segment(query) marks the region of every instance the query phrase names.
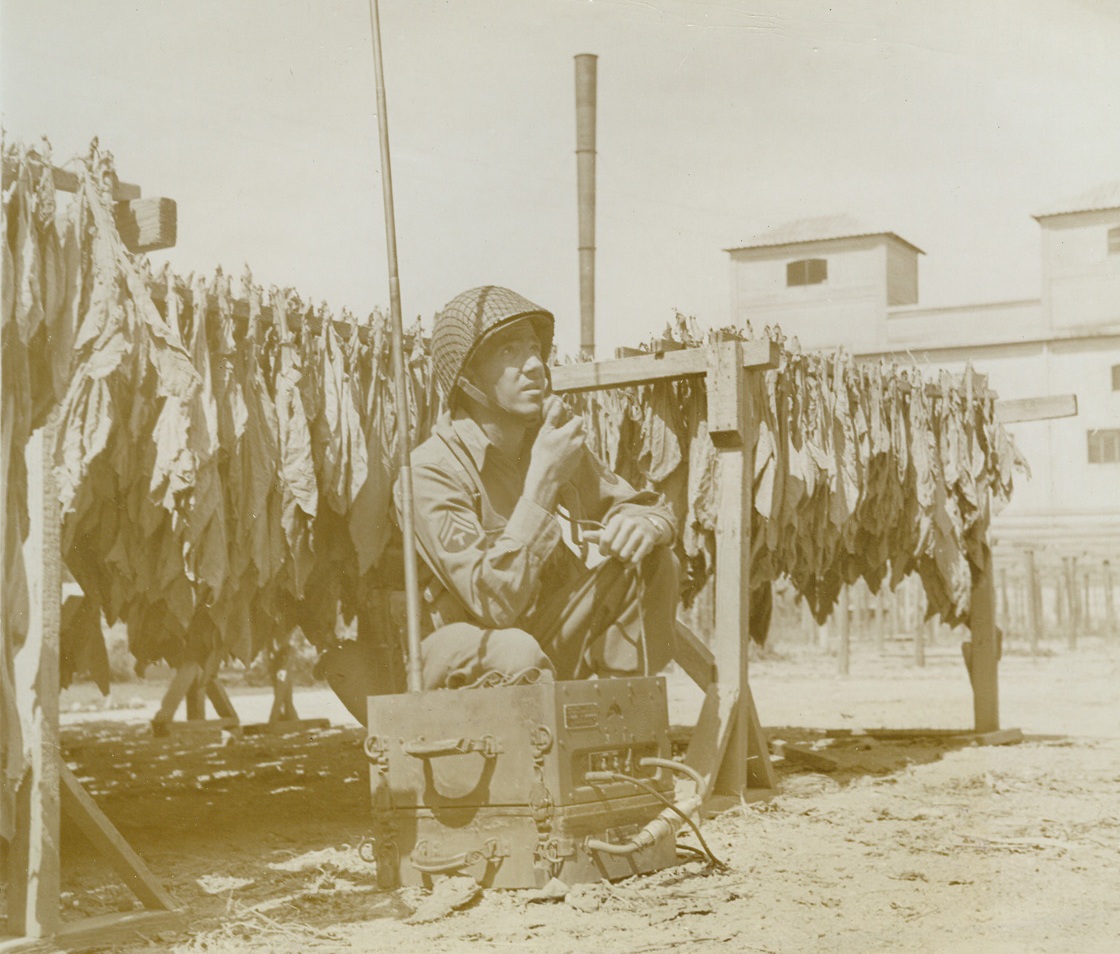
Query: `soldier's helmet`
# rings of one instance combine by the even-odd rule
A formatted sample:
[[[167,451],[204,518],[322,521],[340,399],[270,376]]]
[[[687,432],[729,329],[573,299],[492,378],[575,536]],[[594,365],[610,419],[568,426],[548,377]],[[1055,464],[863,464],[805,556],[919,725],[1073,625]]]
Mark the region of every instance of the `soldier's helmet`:
[[[437,381],[446,399],[450,401],[463,371],[473,354],[486,337],[501,328],[523,318],[530,319],[540,340],[543,359],[547,363],[551,352],[554,333],[554,316],[550,312],[507,288],[492,285],[471,289],[454,297],[436,317],[432,339],[432,354]]]

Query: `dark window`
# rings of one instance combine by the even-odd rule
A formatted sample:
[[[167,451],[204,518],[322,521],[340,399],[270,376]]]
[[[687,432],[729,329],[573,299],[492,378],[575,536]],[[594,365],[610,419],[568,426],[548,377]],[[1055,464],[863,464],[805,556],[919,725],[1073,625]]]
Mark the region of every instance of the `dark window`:
[[[1116,227],[1109,230],[1108,235],[1108,250],[1109,254],[1120,254],[1120,227]]]
[[[827,261],[823,259],[809,259],[791,262],[787,264],[787,287],[824,283],[827,279]]]
[[[1120,429],[1099,429],[1087,431],[1088,443],[1088,463],[1115,463],[1120,462]]]
[[[1120,391],[1120,364],[1116,365],[1113,365],[1111,369],[1111,382],[1113,391]]]

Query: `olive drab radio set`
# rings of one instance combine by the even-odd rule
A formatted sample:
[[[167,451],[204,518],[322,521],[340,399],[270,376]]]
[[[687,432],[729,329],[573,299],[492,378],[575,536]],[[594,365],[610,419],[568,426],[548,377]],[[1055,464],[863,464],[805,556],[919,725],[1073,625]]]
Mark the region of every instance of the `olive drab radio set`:
[[[439,875],[470,875],[486,888],[539,888],[554,877],[569,884],[613,880],[677,864],[675,835],[686,814],[699,810],[699,795],[674,804],[675,773],[688,771],[671,759],[665,681],[660,676],[553,682],[545,676],[532,683],[369,697],[366,751],[370,764],[374,831],[362,854],[376,865],[381,886],[430,886]]]

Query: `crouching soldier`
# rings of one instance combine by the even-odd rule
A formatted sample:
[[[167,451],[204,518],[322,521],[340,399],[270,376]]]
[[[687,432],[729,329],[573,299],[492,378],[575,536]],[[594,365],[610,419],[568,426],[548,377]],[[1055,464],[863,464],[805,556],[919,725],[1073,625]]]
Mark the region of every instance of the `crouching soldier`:
[[[421,649],[424,688],[463,688],[495,675],[509,682],[528,672],[551,671],[559,679],[654,673],[665,665],[673,653],[678,592],[678,566],[670,547],[676,535],[671,512],[657,493],[637,491],[611,472],[585,445],[582,418],[570,415],[549,388],[548,360],[554,335],[554,315],[506,288],[487,286],[461,293],[437,316],[432,341],[435,372],[450,409],[411,456],[416,536],[421,558],[420,583],[427,624]]]

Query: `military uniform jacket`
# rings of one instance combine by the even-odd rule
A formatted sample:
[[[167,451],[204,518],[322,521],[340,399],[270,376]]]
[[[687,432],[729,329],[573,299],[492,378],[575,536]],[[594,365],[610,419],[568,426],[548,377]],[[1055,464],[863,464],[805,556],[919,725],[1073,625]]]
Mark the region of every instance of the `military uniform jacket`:
[[[428,613],[427,629],[465,620],[493,629],[515,627],[533,609],[543,584],[570,575],[577,560],[561,542],[562,520],[521,495],[533,440],[530,434],[520,459],[514,459],[490,442],[480,426],[469,417],[443,415],[436,424],[431,437],[413,451],[411,456],[416,538],[425,566],[420,568],[421,590]],[[638,491],[608,469],[587,448],[574,476],[559,493],[559,507],[573,519],[606,522],[616,514],[631,509],[661,517],[671,529],[676,525],[671,510],[659,493]],[[395,496],[399,515],[399,485]]]

